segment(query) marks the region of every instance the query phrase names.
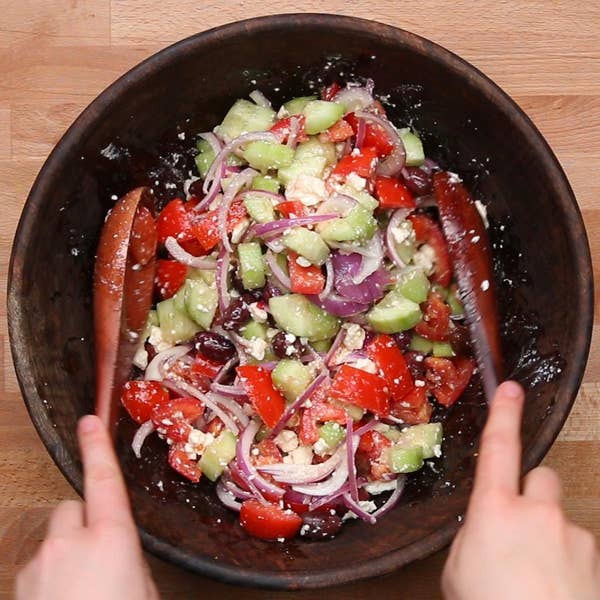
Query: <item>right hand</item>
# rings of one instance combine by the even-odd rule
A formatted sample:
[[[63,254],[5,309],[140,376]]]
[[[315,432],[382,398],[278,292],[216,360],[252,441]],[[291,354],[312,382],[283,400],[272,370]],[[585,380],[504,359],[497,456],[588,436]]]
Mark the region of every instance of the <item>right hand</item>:
[[[520,429],[524,392],[516,382],[508,381],[499,387],[491,404],[489,418],[483,433],[474,487],[464,526],[455,538],[443,573],[442,586],[446,600],[598,600],[600,596],[600,558],[594,535],[568,521],[561,507],[561,484],[555,472],[547,467],[537,467],[525,477],[522,493],[519,488],[521,457]]]

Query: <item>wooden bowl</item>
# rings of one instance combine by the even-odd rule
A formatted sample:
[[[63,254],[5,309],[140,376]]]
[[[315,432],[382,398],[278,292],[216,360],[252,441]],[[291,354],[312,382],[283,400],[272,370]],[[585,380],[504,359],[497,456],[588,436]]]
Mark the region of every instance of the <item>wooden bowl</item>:
[[[571,187],[551,150],[528,118],[508,96],[474,67],[434,43],[398,29],[365,20],[327,15],[283,15],[234,23],[188,38],[145,60],[102,93],[71,126],[45,163],[26,202],[14,243],[9,281],[9,315],[12,352],[23,395],[33,421],[52,458],[79,493],[83,485],[75,432],[77,419],[93,408],[92,271],[97,238],[112,197],[141,184],[153,185],[159,202],[182,193],[182,182],[191,166],[194,135],[217,124],[233,101],[258,88],[277,102],[338,78],[373,77],[378,93],[389,95],[390,113],[396,123],[410,123],[422,133],[428,155],[460,174],[488,207],[500,295],[507,372],[529,387],[523,427],[524,472],[540,462],[566,420],[584,371],[590,340],[593,309],[592,269],[585,230]],[[465,397],[443,416],[446,435],[444,456],[412,477],[400,506],[374,526],[351,521],[334,541],[269,543],[247,537],[237,523],[237,516],[220,506],[210,484],[188,485],[166,466],[164,446],[150,444],[138,462],[129,448],[133,426],[124,418],[117,444],[145,549],[189,569],[233,583],[285,588],[320,587],[383,574],[448,545],[459,525],[469,497],[478,439],[486,412],[478,381],[473,383]]]

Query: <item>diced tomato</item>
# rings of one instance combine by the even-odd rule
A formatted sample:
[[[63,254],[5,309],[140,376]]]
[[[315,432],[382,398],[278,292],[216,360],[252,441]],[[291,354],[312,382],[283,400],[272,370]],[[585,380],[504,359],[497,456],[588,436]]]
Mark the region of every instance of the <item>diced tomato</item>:
[[[164,244],[168,237],[173,237],[180,243],[194,238],[192,230],[190,217],[181,199],[174,199],[167,204],[160,213],[157,219],[157,234],[159,243]]]
[[[236,368],[241,381],[242,386],[245,390],[259,416],[268,427],[274,427],[281,417],[285,407],[285,401],[283,396],[274,386],[272,381],[270,372],[259,366],[255,365],[243,365]]]
[[[341,158],[333,170],[332,175],[337,175],[342,177],[346,177],[352,173],[367,179],[371,178],[375,171],[378,162],[376,149],[369,147],[364,147],[361,149],[353,152]]]
[[[338,94],[341,89],[341,85],[337,82],[333,82],[332,84],[326,87],[321,90],[321,99],[327,101],[331,101]]]
[[[363,144],[363,146],[367,146],[375,149],[379,158],[384,158],[391,154],[394,149],[394,145],[385,131],[378,125],[371,123],[365,123],[365,134]],[[355,134],[358,130],[358,120],[354,113],[350,113],[343,118],[350,124]]]
[[[252,463],[256,466],[261,466],[278,463],[281,463],[283,459],[281,452],[274,441],[270,439],[263,439],[255,446],[258,451],[258,455],[251,454]]]
[[[461,357],[451,359],[432,357],[427,357],[424,362],[427,369],[426,376],[431,391],[438,403],[448,407],[452,405],[456,402],[467,386],[474,371],[475,365],[474,360],[469,358]]]
[[[391,336],[380,334],[371,341],[367,347],[367,353],[369,357],[377,366],[379,375],[385,380],[389,389],[392,403],[394,403],[400,400],[414,389],[414,383],[405,360],[395,341]]]
[[[432,247],[435,253],[436,258],[435,263],[435,269],[432,280],[445,288],[450,284],[452,275],[452,269],[448,250],[446,242],[440,227],[430,218],[421,214],[412,214],[407,217],[411,222],[414,230],[416,238],[419,243],[426,243]]]
[[[318,422],[334,421],[342,425],[346,424],[348,415],[342,403],[334,399],[329,399],[330,383],[323,382],[313,393],[310,397],[310,407],[303,409],[300,422],[299,433],[300,441],[304,444],[313,444],[319,439]]]
[[[324,143],[329,142],[337,143],[338,142],[344,141],[354,135],[353,129],[349,123],[345,119],[341,119],[328,129],[320,134],[319,135],[319,141]]]
[[[294,537],[298,532],[302,523],[302,519],[290,509],[283,509],[275,504],[264,504],[259,501],[254,499],[243,501],[240,513],[240,525],[251,535],[258,538],[267,540],[288,539]]]
[[[219,242],[221,238],[218,229],[218,211],[214,210],[203,214],[200,219],[191,226],[191,231],[200,244],[204,252],[207,253],[213,249]],[[228,213],[226,225],[229,234],[246,218],[246,211],[242,202],[233,202]]]
[[[376,480],[383,478],[391,472],[388,464],[383,453],[392,445],[390,440],[380,433],[376,431],[371,430],[362,435],[358,446],[356,458],[359,470],[363,472],[369,472],[372,478]]]
[[[290,509],[297,514],[303,514],[309,511],[309,504],[300,502],[294,499],[289,497],[287,491],[283,499],[285,506]]]
[[[204,429],[206,433],[211,433],[215,438],[219,436],[225,428],[224,424],[219,417],[215,417],[210,420]]]
[[[169,465],[182,476],[195,483],[199,482],[202,473],[196,460],[190,459],[184,449],[184,443],[170,445],[168,460],[169,460]]]
[[[302,294],[318,294],[322,292],[325,286],[325,277],[318,265],[303,266],[297,263],[298,256],[296,253],[290,252],[288,256],[288,267],[290,278],[292,292]]]
[[[389,412],[390,391],[386,381],[378,375],[345,364],[340,367],[335,376],[330,391],[331,396],[345,402],[357,405],[381,416],[386,416]]]
[[[380,208],[384,209],[399,208],[415,209],[416,203],[413,195],[397,178],[383,177],[377,177],[375,181],[375,189]]]
[[[423,423],[428,423],[431,417],[432,409],[432,405],[427,399],[427,394],[426,387],[416,387],[400,401],[394,404],[391,409],[391,415],[401,420],[408,425],[413,425]]]
[[[297,200],[291,200],[287,201],[283,201],[276,205],[276,209],[283,217],[288,218],[292,217],[292,215],[297,217],[306,216],[306,210],[304,205],[301,201]]]
[[[202,362],[198,367],[193,363],[188,363],[177,359],[169,368],[171,374],[179,377],[201,391],[209,391],[211,381],[214,377],[214,375],[207,375]]]
[[[443,301],[441,296],[435,292],[430,292],[423,308],[423,319],[415,326],[415,332],[419,335],[428,339],[436,341],[447,341],[449,337],[451,308]]]
[[[181,442],[186,442],[192,429],[190,422],[194,421],[202,415],[204,411],[204,405],[196,398],[189,397],[185,398],[175,398],[162,405],[155,407],[152,413],[152,420],[156,429],[168,439],[176,443]]]
[[[197,352],[191,367],[193,372],[199,375],[203,375],[213,380],[223,367],[223,363],[220,363],[207,358],[199,352]]]
[[[127,382],[123,387],[121,394],[121,402],[133,420],[140,424],[150,420],[153,411],[155,407],[165,404],[169,401],[169,394],[166,388],[160,383],[156,381],[133,380]]]
[[[188,267],[174,260],[160,259],[156,261],[155,282],[156,289],[161,299],[165,299],[170,298],[176,294],[185,282],[188,270]]]
[[[197,257],[205,254],[204,248],[196,238],[186,241],[180,243],[180,246],[187,252]]]
[[[297,128],[296,143],[306,142],[309,138],[305,131],[305,116],[301,114],[299,115],[294,115],[282,119],[278,121],[271,127],[270,131],[281,135],[281,143],[287,142],[291,129],[292,119],[296,120],[297,124]]]

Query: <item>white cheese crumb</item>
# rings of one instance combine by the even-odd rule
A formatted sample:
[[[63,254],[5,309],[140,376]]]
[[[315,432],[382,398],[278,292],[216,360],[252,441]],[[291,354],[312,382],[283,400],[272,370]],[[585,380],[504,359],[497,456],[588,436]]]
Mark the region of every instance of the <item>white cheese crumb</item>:
[[[488,290],[490,286],[490,282],[487,280],[483,280],[480,286],[482,291],[484,291],[484,292]]]
[[[320,438],[313,445],[313,452],[319,456],[322,456],[328,452],[329,451],[329,447],[327,443],[324,439]]]
[[[247,342],[245,346],[247,353],[253,357],[258,360],[264,360],[265,352],[268,346],[267,342],[263,339],[259,338],[255,338]]]
[[[421,267],[427,276],[431,276],[433,274],[434,270],[436,256],[434,248],[428,244],[423,244],[413,256],[413,263],[417,266]]]
[[[367,358],[360,358],[350,364],[354,367],[373,374],[377,373],[377,368],[374,362]]]
[[[182,141],[186,139],[186,135],[185,132],[179,132],[177,136],[179,140],[183,140]]]
[[[286,108],[282,105],[279,110],[277,114],[277,118],[280,119],[281,119],[285,118],[289,116],[289,114]]]
[[[313,458],[313,454],[312,447],[307,445],[301,445],[289,453],[288,455],[291,459],[292,464],[304,464],[308,465],[312,463]]]
[[[375,511],[377,507],[373,501],[368,500],[366,501],[359,501],[358,504],[363,511],[370,513]],[[358,517],[352,511],[348,511],[342,518],[342,522],[350,519],[355,519]]]
[[[297,200],[306,206],[313,206],[319,204],[328,197],[324,180],[320,178],[310,175],[300,174],[287,185],[285,193],[287,200]]]
[[[250,223],[249,219],[245,219],[236,225],[231,234],[231,242],[235,244],[239,242],[247,229]]]
[[[392,490],[396,488],[396,483],[395,479],[390,481],[379,481],[370,483],[364,486],[364,488],[369,494],[373,495],[377,495],[382,493],[388,491]]]
[[[402,221],[399,225],[391,229],[391,233],[396,243],[400,244],[406,241],[414,243],[416,238],[412,225],[409,221]]]
[[[150,335],[148,339],[149,343],[155,348],[158,353],[173,347],[173,344],[163,340],[162,333],[161,329],[156,326],[151,326]]]
[[[347,183],[358,191],[365,189],[366,184],[367,180],[353,172],[347,176],[346,181]]]
[[[294,451],[299,445],[298,436],[294,431],[283,429],[274,439],[275,444],[279,447],[281,451],[288,453]]]
[[[254,302],[254,303],[249,304],[248,308],[251,315],[254,320],[260,323],[263,323],[267,321],[268,315],[265,309],[259,307],[258,303]]]
[[[296,259],[296,263],[301,266],[304,267],[310,267],[312,263],[309,260],[302,256],[298,256]]]
[[[362,348],[366,337],[366,333],[360,325],[354,323],[344,324],[346,332],[343,342],[343,346],[349,350],[358,350]]]
[[[435,444],[432,449],[435,456],[439,458],[442,455],[441,446],[440,444]]]
[[[452,183],[460,183],[462,180],[458,174],[448,171],[449,178],[449,182]]]
[[[135,366],[143,370],[147,368],[148,362],[148,353],[145,348],[143,342],[137,349],[132,361]]]

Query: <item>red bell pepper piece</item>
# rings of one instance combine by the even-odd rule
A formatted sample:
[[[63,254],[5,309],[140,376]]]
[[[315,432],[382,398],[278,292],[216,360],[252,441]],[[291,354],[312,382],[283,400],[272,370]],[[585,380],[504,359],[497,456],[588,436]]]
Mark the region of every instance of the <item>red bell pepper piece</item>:
[[[385,416],[389,414],[390,390],[385,380],[378,375],[344,364],[340,368],[334,377],[330,392],[331,397],[362,407],[380,416]]]
[[[290,509],[283,509],[275,504],[264,504],[259,501],[254,499],[243,501],[240,513],[240,523],[243,529],[253,536],[258,538],[267,540],[288,539],[295,536],[298,532],[302,524],[302,519]]]
[[[415,326],[415,332],[419,335],[428,339],[436,341],[447,341],[449,337],[450,327],[450,319],[451,309],[442,299],[440,295],[435,292],[430,292],[423,308],[423,319]]]
[[[385,458],[384,453],[392,444],[390,440],[379,432],[371,430],[362,435],[360,439],[357,451],[357,463],[360,470],[369,472],[372,478],[376,480],[382,479],[386,475],[390,473],[390,469]]]
[[[427,370],[426,375],[430,390],[438,402],[444,406],[448,407],[452,405],[456,402],[467,386],[475,369],[475,363],[473,359],[462,357],[451,359],[432,357],[427,357],[424,362]]]
[[[337,82],[333,82],[332,84],[326,87],[321,90],[321,99],[327,101],[332,101],[334,97],[338,94],[341,89],[341,85]]]
[[[354,150],[349,154],[341,158],[333,170],[332,175],[337,175],[342,177],[346,177],[352,173],[354,173],[366,179],[370,179],[374,173],[378,163],[377,152],[374,148],[368,147],[364,147],[360,150]]]
[[[174,199],[167,204],[159,214],[156,222],[158,243],[164,244],[168,237],[174,237],[179,243],[188,241],[194,238],[190,217],[181,199]]]
[[[325,277],[318,265],[303,266],[297,263],[298,256],[296,253],[290,252],[288,256],[288,267],[290,278],[292,292],[302,294],[318,294],[322,292],[325,286]]]
[[[413,379],[401,351],[392,337],[384,334],[379,334],[367,345],[367,352],[368,356],[377,366],[379,375],[384,379],[390,392],[392,404],[398,402],[414,389]]]
[[[155,284],[155,288],[161,299],[165,299],[170,298],[175,295],[185,282],[188,270],[188,267],[174,260],[160,259],[156,261]]]
[[[192,429],[191,422],[199,418],[204,412],[204,406],[200,400],[190,397],[184,398],[176,398],[154,408],[151,418],[155,427],[159,432],[164,434],[166,438],[176,443],[181,442],[186,442]]]
[[[272,464],[281,463],[283,459],[281,452],[275,442],[270,439],[263,439],[255,446],[258,451],[258,455],[251,454],[252,463],[256,466],[262,466]]]
[[[385,131],[378,125],[371,123],[365,123],[365,134],[363,144],[364,146],[375,148],[378,158],[384,158],[391,154],[394,149],[394,145]],[[358,120],[354,113],[351,113],[343,117],[351,126],[355,134],[358,132]],[[380,113],[385,115],[385,112]]]
[[[299,115],[294,115],[282,119],[278,121],[271,127],[270,131],[281,136],[281,143],[287,142],[291,129],[291,122],[294,118],[297,122],[297,132],[296,141],[299,143],[307,141],[309,138],[305,131],[305,116],[301,114]]]
[[[199,482],[202,474],[200,469],[196,460],[192,460],[185,451],[183,442],[170,446],[168,460],[170,466],[182,476],[195,483]]]
[[[156,381],[134,380],[127,382],[123,387],[121,394],[121,402],[126,410],[133,420],[140,424],[150,420],[153,411],[155,407],[163,405],[169,401],[169,394],[167,390],[161,383]]]
[[[401,420],[408,425],[413,425],[423,423],[428,423],[431,417],[433,408],[427,397],[427,388],[424,386],[420,387],[416,387],[399,402],[395,403],[392,407],[390,413],[393,416]]]
[[[377,177],[375,181],[375,191],[381,209],[403,208],[414,209],[416,204],[413,194],[398,179],[387,177]]]
[[[350,124],[345,119],[341,119],[325,131],[319,134],[319,141],[326,143],[327,142],[333,142],[335,143],[344,141],[354,135],[354,131]]]
[[[445,288],[450,284],[452,275],[452,269],[447,244],[440,228],[431,218],[421,214],[412,214],[407,217],[411,222],[414,230],[416,238],[419,243],[427,243],[433,248],[436,258],[435,269],[432,280]]]
[[[306,216],[306,210],[304,205],[301,201],[297,200],[290,200],[281,202],[275,206],[276,210],[285,218],[289,218],[293,215],[297,217]]]
[[[285,401],[283,396],[273,385],[270,372],[259,366],[255,365],[245,365],[237,367],[237,372],[240,378],[242,386],[245,390],[251,401],[255,410],[266,425],[271,428],[275,426],[281,417],[285,407]]]
[[[191,231],[200,244],[204,252],[208,253],[220,242],[221,238],[218,228],[218,211],[214,210],[203,214],[201,219],[191,226]],[[230,233],[234,230],[236,226],[246,218],[246,211],[242,202],[233,202],[228,213],[226,224],[227,232]]]

